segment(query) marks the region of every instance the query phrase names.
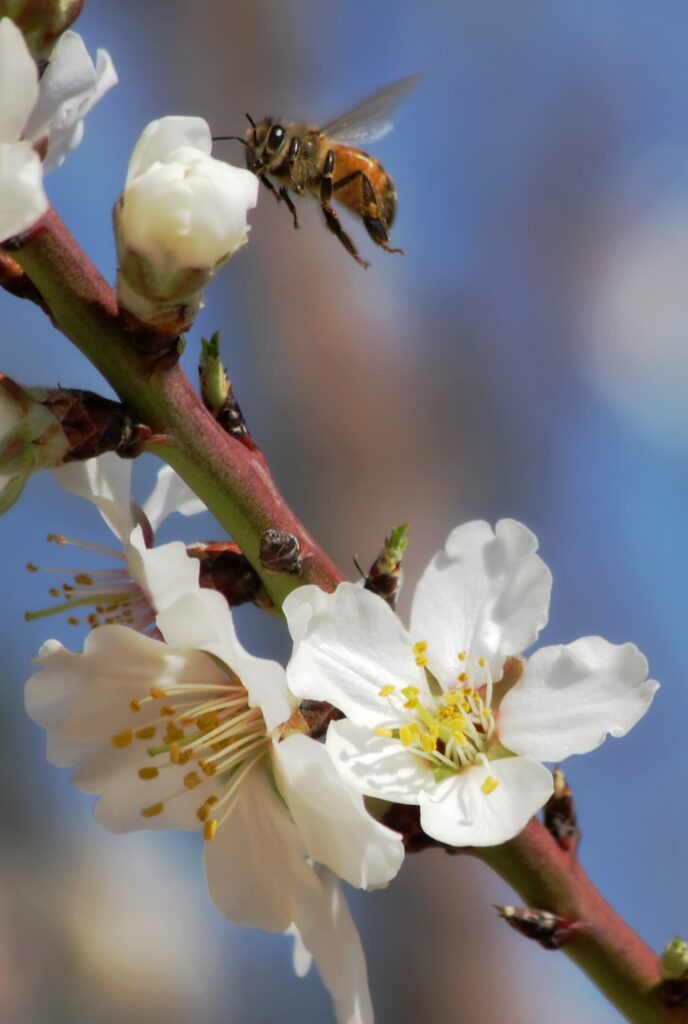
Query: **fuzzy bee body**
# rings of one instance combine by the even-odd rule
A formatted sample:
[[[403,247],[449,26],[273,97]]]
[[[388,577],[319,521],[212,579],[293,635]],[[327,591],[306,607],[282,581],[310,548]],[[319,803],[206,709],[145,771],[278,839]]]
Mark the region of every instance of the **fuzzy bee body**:
[[[396,214],[397,196],[393,182],[380,162],[351,143],[376,140],[392,129],[392,111],[401,99],[418,81],[415,76],[400,81],[379,91],[349,112],[323,128],[305,123],[281,124],[269,117],[256,124],[249,116],[250,127],[244,141],[247,166],[280,201],[284,201],[293,217],[294,227],[298,227],[297,213],[290,192],[298,195],[311,194],[318,200],[329,228],[358,263],[366,268],[369,264],[360,257],[353,242],[343,228],[332,204],[337,203],[361,219],[371,239],[386,252],[404,252],[390,245],[389,232]]]

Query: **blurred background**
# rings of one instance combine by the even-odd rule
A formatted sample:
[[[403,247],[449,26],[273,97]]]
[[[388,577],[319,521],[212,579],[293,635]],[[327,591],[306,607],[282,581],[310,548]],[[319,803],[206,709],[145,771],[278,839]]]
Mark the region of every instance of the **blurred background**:
[[[651,712],[630,736],[566,764],[583,828],[582,863],[609,900],[655,948],[687,929],[685,767],[678,723],[688,710],[685,674],[688,468],[688,73],[684,56],[688,14],[684,1],[572,4],[553,0],[388,0],[327,3],[305,0],[88,2],[77,27],[91,50],[108,48],[122,80],[88,118],[84,143],[46,183],[55,206],[105,276],[115,279],[110,210],[122,187],[131,150],[145,123],[167,113],[203,115],[217,134],[244,133],[244,112],[326,122],[379,86],[410,73],[427,73],[400,113],[397,131],[373,149],[394,177],[401,202],[392,242],[407,249],[405,258],[376,250],[357,222],[347,226],[371,268],[363,272],[325,229],[315,203],[302,204],[300,232],[266,192],[253,216],[250,243],[218,276],[188,343],[185,362],[194,374],[200,336],[219,328],[240,403],[284,493],[304,523],[344,570],[354,576],[353,554],[369,565],[390,526],[411,523],[403,614],[416,576],[453,526],[472,518],[516,517],[534,529],[555,578],[551,619],[542,641],[557,644],[588,634],[638,643],[663,687]],[[302,982],[292,976],[288,941],[235,928],[215,912],[204,890],[198,836],[168,834],[105,835],[90,817],[89,800],[44,760],[44,735],[24,716],[22,686],[40,642],[52,635],[78,648],[84,636],[58,619],[25,625],[21,613],[47,604],[53,578],[25,573],[25,562],[74,565],[75,555],[46,547],[49,531],[107,541],[99,517],[45,478],[32,478],[22,501],[0,523],[4,583],[0,808],[0,1017],[7,1024],[214,1024],[333,1021],[329,1000],[314,974]],[[619,1017],[565,958],[529,944],[497,920],[491,904],[514,901],[504,883],[470,859],[426,853],[409,859],[390,890],[350,900],[364,939],[378,1024],[439,1020],[541,1024],[610,1024]],[[95,373],[38,311],[2,293],[3,370],[23,383],[104,388]],[[287,657],[285,629],[249,610],[239,617],[244,639],[257,652]],[[160,538],[213,539],[219,534],[210,518],[174,518]],[[142,461],[136,479],[144,497],[156,466]],[[238,143],[220,143],[217,154],[241,163]]]

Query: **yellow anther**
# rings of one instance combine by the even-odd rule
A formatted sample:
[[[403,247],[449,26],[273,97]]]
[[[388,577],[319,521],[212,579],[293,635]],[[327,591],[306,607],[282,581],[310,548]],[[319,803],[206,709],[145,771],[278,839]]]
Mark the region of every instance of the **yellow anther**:
[[[413,709],[419,706],[419,702],[417,697],[412,697],[404,703],[404,707],[409,709]]]
[[[70,625],[78,625],[79,621],[78,617],[72,616],[71,616],[67,618],[67,623]]]
[[[423,734],[421,738],[422,749],[427,753],[433,753],[437,747],[437,742],[435,737],[429,732]]]
[[[405,697],[410,698],[416,696],[418,696],[420,692],[418,688],[412,685],[410,685],[403,688],[401,692]]]
[[[167,692],[163,689],[155,687],[152,687],[149,692],[151,697],[155,699],[165,699],[167,696]]]
[[[210,777],[216,774],[217,769],[214,763],[204,763],[202,766],[202,771],[206,776]]]
[[[138,777],[143,780],[151,780],[157,778],[159,774],[158,768],[154,767],[145,767],[138,770]]]
[[[480,657],[478,662],[481,667],[483,667],[486,665],[486,661],[485,657]]]
[[[202,781],[198,775],[197,771],[192,771],[185,776],[183,781],[186,788],[191,790],[195,788],[200,785]]]
[[[481,787],[482,792],[489,796],[496,789],[499,783],[497,779],[490,775],[486,778]]]
[[[426,655],[418,655],[415,659],[416,664],[420,667],[425,667],[428,663],[428,659]]]
[[[157,731],[155,725],[145,727],[141,728],[135,731],[134,735],[140,739],[150,739],[154,737]]]
[[[409,723],[401,726],[399,730],[399,738],[404,746],[408,746],[415,742],[417,742],[420,736],[420,732],[416,723]]]
[[[174,741],[170,747],[170,759],[173,764],[179,764],[181,752],[178,742]]]
[[[132,741],[132,731],[129,729],[123,731],[112,737],[112,745],[116,748],[120,749],[128,746]]]
[[[34,573],[38,572],[38,567],[34,564],[30,562],[26,564],[26,569],[30,572]]]
[[[461,662],[465,661],[467,656],[467,652],[465,651],[461,651],[463,652],[458,653],[458,658]]]
[[[130,709],[134,712],[140,712],[141,709],[141,705],[139,701],[133,698],[130,702]]]
[[[218,822],[216,819],[212,819],[205,822],[204,827],[204,839],[208,841],[212,840],[215,836],[217,830]]]
[[[179,763],[183,765],[187,763],[188,761],[192,759],[193,755],[193,750],[182,750],[180,754]]]
[[[425,653],[428,648],[428,643],[424,639],[413,644],[412,650],[415,655],[419,655]]]
[[[389,738],[393,737],[393,730],[389,728],[383,727],[378,727],[374,730],[377,736]]]
[[[467,672],[463,672],[459,674],[458,679],[461,682],[466,682],[469,678]]]
[[[459,746],[464,747],[467,745],[467,740],[462,730],[455,729],[452,734],[454,739],[458,744]]]
[[[392,684],[388,684],[384,686],[379,690],[379,696],[386,697],[390,695],[395,691],[396,687]]]
[[[140,814],[146,818],[152,818],[162,813],[164,809],[164,802],[159,802],[142,809]]]
[[[202,730],[208,730],[216,728],[220,724],[220,720],[218,716],[215,712],[208,712],[201,715],[197,720],[198,727]]]
[[[164,706],[161,708],[160,715],[170,717],[175,715],[175,709],[170,706]]]

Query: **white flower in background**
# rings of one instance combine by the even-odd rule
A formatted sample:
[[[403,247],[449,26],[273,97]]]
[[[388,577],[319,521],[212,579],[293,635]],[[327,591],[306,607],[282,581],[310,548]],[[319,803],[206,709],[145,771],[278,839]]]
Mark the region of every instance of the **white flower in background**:
[[[44,155],[44,170],[49,171],[61,165],[68,153],[79,145],[84,133],[84,119],[91,109],[118,81],[112,60],[106,50],[98,48],[95,66],[80,35],[69,30],[60,37],[49,63],[40,80],[39,97],[26,126],[25,134]]]
[[[26,619],[33,620],[65,611],[70,614],[70,623],[77,624],[78,620],[73,613],[83,607],[93,608],[86,620],[93,627],[107,623],[121,623],[142,631],[155,630],[155,616],[184,593],[199,588],[199,561],[188,557],[185,544],[177,541],[153,547],[154,533],[165,518],[174,512],[190,516],[206,511],[205,506],[168,465],[160,469],[154,489],[141,508],[133,501],[131,491],[133,463],[110,452],[87,461],[68,464],[54,471],[55,478],[66,490],[95,504],[120,544],[115,548],[52,534],[49,539],[59,544],[72,546],[104,555],[118,563],[118,568],[92,569],[80,568],[69,573],[63,569],[52,570],[71,577],[71,581],[51,590],[51,596],[62,599],[63,603],[40,611],[27,613]]]
[[[48,201],[42,186],[42,164],[30,141],[22,137],[26,124],[39,96],[38,71],[20,31],[8,17],[0,20],[0,242],[31,227],[48,210]]]
[[[413,597],[410,633],[381,598],[357,586],[343,582],[332,595],[311,586],[299,588],[286,599],[284,609],[294,641],[294,653],[287,670],[289,686],[296,696],[330,702],[348,717],[329,726],[326,743],[343,778],[365,794],[399,803],[420,805],[421,825],[427,834],[448,845],[496,845],[516,836],[552,793],[552,775],[542,764],[595,749],[608,735],[623,736],[645,713],[659,684],[646,679],[647,661],[633,644],[614,645],[598,637],[587,637],[570,644],[541,648],[523,663],[512,658],[533,644],[547,620],[552,575],[536,553],[537,539],[520,523],[502,519],[494,532],[486,522],[473,522],[455,529],[423,574]]]
[[[45,643],[37,660],[42,669],[27,682],[26,703],[30,716],[47,730],[47,758],[58,766],[75,766],[73,781],[80,789],[100,795],[94,811],[102,826],[117,833],[142,828],[178,828],[203,830],[206,880],[212,899],[224,915],[236,923],[275,932],[297,931],[335,998],[339,1022],[357,1024],[373,1021],[364,962],[356,930],[330,872],[361,888],[383,886],[397,873],[404,855],[400,836],[375,821],[366,811],[362,797],[339,777],[324,745],[302,735],[292,735],[278,743],[279,727],[292,713],[283,667],[246,653],[238,641],[227,604],[218,593],[208,590],[185,593],[156,617],[164,643],[120,625],[104,626],[88,634],[83,654],[72,653],[55,641]],[[298,955],[300,973],[308,964]]]
[[[249,171],[215,159],[210,155],[212,142],[209,127],[203,119],[195,117],[166,117],[148,124],[137,143],[130,162],[124,192],[115,209],[115,226],[119,261],[118,294],[121,305],[146,321],[153,322],[183,306],[189,307],[191,318],[200,307],[203,290],[215,272],[248,238],[247,211],[256,206],[259,182]]]
[[[63,161],[68,151],[78,145],[83,133],[83,118],[95,103],[117,80],[111,60],[105,51],[99,50],[95,69],[78,34],[68,31],[60,38],[51,61],[39,83],[38,71],[21,32],[10,18],[1,18],[0,23],[0,242],[29,228],[48,210],[48,201],[43,186],[43,166],[38,151],[45,156],[45,169],[52,169]]]

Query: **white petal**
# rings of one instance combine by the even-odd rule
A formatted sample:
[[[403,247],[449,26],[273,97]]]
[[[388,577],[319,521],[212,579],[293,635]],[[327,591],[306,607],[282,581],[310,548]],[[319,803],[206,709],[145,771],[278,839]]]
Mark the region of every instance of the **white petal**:
[[[135,147],[130,160],[125,188],[156,163],[166,163],[180,146],[192,147],[207,155],[211,153],[212,144],[210,130],[206,121],[200,117],[168,116],[149,123],[142,133]]]
[[[327,866],[352,885],[361,888],[376,888],[386,885],[398,871],[405,856],[400,835],[377,822],[366,810],[362,796],[347,785],[338,774],[328,752],[322,744],[303,735],[293,735],[273,747],[273,762],[278,789],[285,800],[311,859]]]
[[[0,242],[31,228],[47,210],[49,205],[42,183],[42,165],[39,157],[32,149],[30,143],[23,141],[14,143],[0,143]]]
[[[428,654],[431,668],[445,686],[454,685],[458,652],[467,651],[473,661],[485,656],[494,678],[499,678],[505,656],[520,653],[532,644],[547,621],[552,574],[536,553],[537,541],[534,535],[519,523],[506,519],[498,522],[494,534],[488,523],[475,521],[456,528],[450,535],[443,550],[434,557],[419,581],[414,595],[411,618],[411,631],[414,641],[425,640],[430,644]]]
[[[194,515],[207,511],[206,506],[191,490],[170,466],[164,465],[158,472],[156,483],[153,490],[143,506],[143,510],[154,532],[158,529],[159,525],[172,513],[177,512],[185,516]]]
[[[22,34],[13,21],[6,17],[0,20],[0,96],[3,100],[0,104],[0,143],[16,143],[23,134],[26,122],[38,98],[39,92],[37,68],[31,56]]]
[[[323,896],[319,912],[301,925],[301,931],[297,931],[304,949],[312,954],[322,979],[334,1001],[337,1024],[373,1024],[374,1015],[368,986],[365,958],[358,933],[335,874],[323,870],[320,874],[323,887]],[[301,954],[298,964],[302,971],[307,961]]]
[[[646,678],[648,669],[646,660],[634,644],[614,645],[599,637],[586,637],[571,644],[542,648],[527,660],[522,678],[505,696],[498,713],[498,731],[500,740],[508,749],[546,761],[558,761],[572,754],[589,752],[599,746],[608,734],[614,737],[624,736],[647,711],[659,684]]]
[[[272,932],[285,932],[293,922],[311,919],[321,900],[321,885],[316,874],[307,862],[305,848],[283,802],[275,792],[264,769],[256,766],[242,783],[238,801],[228,820],[218,828],[215,839],[205,843],[204,856],[206,879],[212,900],[225,917],[238,924],[255,927]]]
[[[313,586],[298,587],[284,602],[283,608],[294,642],[294,652],[287,668],[288,685],[295,696],[329,702],[338,708],[354,723],[372,726],[384,724],[390,715],[388,701],[379,695],[381,688],[389,684],[398,687],[415,684],[424,694],[427,688],[424,674],[415,663],[410,639],[396,615],[381,598],[353,584],[341,583],[333,594],[328,594]]]
[[[200,589],[194,593],[186,593],[157,616],[157,625],[168,643],[187,646],[206,651],[221,661],[238,676],[248,692],[250,707],[260,707],[268,729],[273,729],[290,717],[292,708],[287,691],[286,676],[282,666],[271,660],[255,657],[244,649],[237,637],[231,613],[224,598],[217,592],[207,589]]]
[[[132,532],[129,542],[125,549],[128,571],[147,597],[150,605],[159,613],[163,612],[181,596],[200,589],[199,580],[200,564],[198,560],[189,556],[185,545],[181,542],[177,541],[151,548],[146,548],[141,526],[137,526]]]
[[[94,503],[98,508],[105,521],[116,536],[124,543],[129,537],[136,524],[131,496],[132,461],[123,459],[113,453],[106,453],[98,457],[82,462],[73,462],[54,471],[56,481],[69,492]]]
[[[553,790],[552,774],[536,761],[523,757],[514,757],[489,762],[488,767],[477,763],[462,770],[455,776],[439,784],[432,793],[423,794],[420,804],[421,826],[426,833],[439,841],[455,846],[489,846],[503,843],[520,833],[530,819],[548,800]],[[496,788],[487,795],[481,788],[489,775],[498,782]]]
[[[76,32],[67,31],[60,38],[50,61],[41,79],[39,98],[26,127],[26,136],[33,140],[47,139],[48,145],[45,161],[45,170],[52,170],[63,162],[68,152],[78,145],[83,135],[83,119],[100,98],[117,82],[117,76],[109,54],[104,50],[98,50],[96,67],[92,61],[81,37]]]
[[[417,804],[423,791],[435,785],[433,774],[427,762],[403,746],[399,740],[381,737],[365,726],[358,726],[347,719],[330,723],[326,740],[327,749],[335,763],[338,771],[344,780],[360,792],[389,801],[407,804]]]

